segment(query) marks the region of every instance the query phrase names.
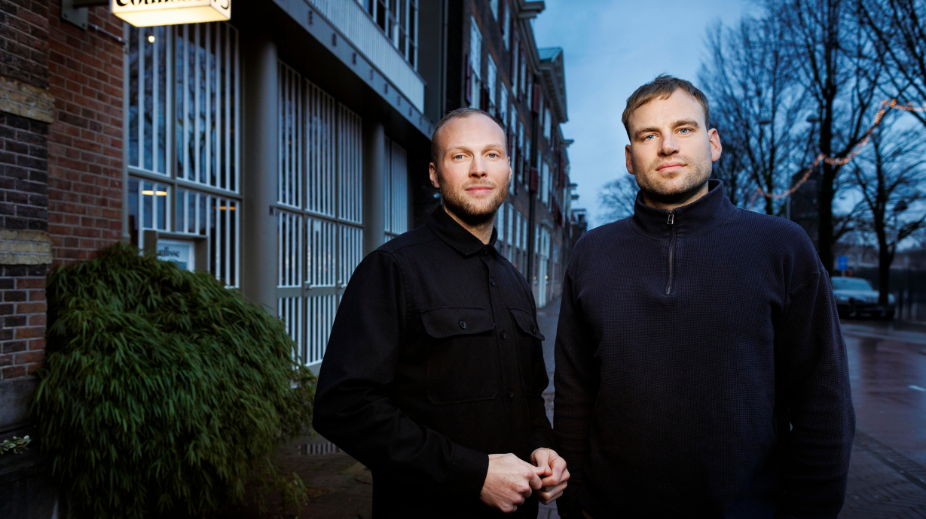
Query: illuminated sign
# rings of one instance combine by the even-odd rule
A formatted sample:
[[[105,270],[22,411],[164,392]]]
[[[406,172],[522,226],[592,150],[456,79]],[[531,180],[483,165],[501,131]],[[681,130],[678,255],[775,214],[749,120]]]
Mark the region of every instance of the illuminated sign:
[[[230,0],[111,0],[111,9],[113,14],[134,26],[139,27],[155,26],[222,21],[228,21],[231,16]]]

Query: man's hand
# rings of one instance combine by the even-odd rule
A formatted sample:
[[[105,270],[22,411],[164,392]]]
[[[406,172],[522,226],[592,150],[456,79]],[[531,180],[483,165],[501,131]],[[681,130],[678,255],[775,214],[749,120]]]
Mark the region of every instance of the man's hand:
[[[489,467],[485,482],[480,493],[480,499],[485,503],[506,513],[514,512],[531,494],[533,490],[539,490],[542,485],[539,477],[544,471],[525,462],[514,455],[510,454],[489,454]]]
[[[542,474],[538,473],[542,478],[541,482],[542,486],[538,495],[539,500],[546,506],[561,496],[566,486],[570,475],[567,469],[565,460],[558,455],[555,451],[547,448],[538,448],[531,455],[531,460],[537,468],[543,470]]]

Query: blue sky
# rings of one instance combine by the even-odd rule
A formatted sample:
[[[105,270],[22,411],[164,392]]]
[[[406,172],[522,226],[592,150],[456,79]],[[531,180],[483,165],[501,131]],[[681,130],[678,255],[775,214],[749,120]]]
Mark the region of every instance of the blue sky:
[[[749,0],[665,0],[658,2],[640,2],[605,0],[546,0],[546,9],[534,22],[535,39],[539,47],[559,46],[564,49],[569,122],[562,127],[565,138],[576,140],[569,150],[572,181],[578,184],[579,199],[574,206],[588,208],[593,226],[605,223],[599,215],[597,194],[603,185],[619,176],[627,175],[623,150],[628,141],[620,119],[627,98],[637,87],[664,72],[694,81],[705,51],[704,41],[708,27],[719,20],[726,25],[737,23],[741,16],[756,9]]]

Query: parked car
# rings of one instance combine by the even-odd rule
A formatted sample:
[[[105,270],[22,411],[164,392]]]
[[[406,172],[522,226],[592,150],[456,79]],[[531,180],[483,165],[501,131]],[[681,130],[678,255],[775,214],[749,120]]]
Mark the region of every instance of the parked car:
[[[894,318],[896,306],[894,296],[889,294],[887,306],[878,304],[879,292],[874,290],[869,282],[865,279],[848,277],[832,277],[832,282],[834,295],[836,299],[839,316],[855,317],[867,315],[889,320]]]

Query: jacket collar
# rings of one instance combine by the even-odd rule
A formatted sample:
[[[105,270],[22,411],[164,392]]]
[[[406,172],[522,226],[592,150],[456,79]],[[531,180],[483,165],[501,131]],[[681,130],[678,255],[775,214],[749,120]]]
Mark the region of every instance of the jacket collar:
[[[497,229],[493,228],[492,234],[488,245],[484,244],[475,236],[463,227],[444,210],[443,206],[439,206],[429,217],[426,224],[440,239],[465,256],[476,254],[485,248],[494,250],[494,245],[497,238]]]
[[[677,236],[689,238],[695,237],[705,233],[729,219],[737,209],[724,194],[722,182],[718,180],[709,180],[708,186],[709,190],[705,196],[689,204],[677,208],[671,211],[653,208],[644,204],[642,193],[638,192],[634,208],[634,214],[630,222],[641,234],[656,239],[663,238],[671,233],[674,227]],[[669,225],[671,212],[673,224]]]

